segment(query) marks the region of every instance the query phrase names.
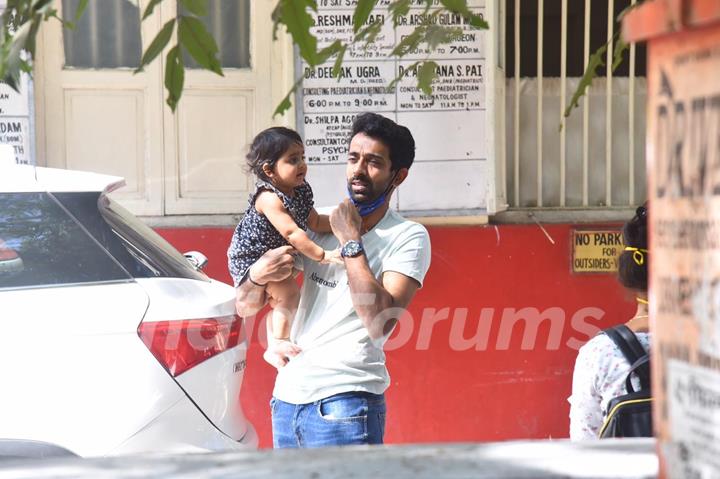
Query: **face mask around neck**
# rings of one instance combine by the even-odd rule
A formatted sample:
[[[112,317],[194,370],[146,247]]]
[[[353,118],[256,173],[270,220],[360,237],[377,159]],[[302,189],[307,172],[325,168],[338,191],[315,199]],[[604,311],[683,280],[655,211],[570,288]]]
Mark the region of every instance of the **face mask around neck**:
[[[392,177],[388,186],[382,194],[376,199],[370,202],[357,202],[352,196],[352,192],[349,185],[347,186],[348,195],[352,202],[356,206],[361,217],[364,217],[369,215],[378,209],[385,201],[388,194],[394,186],[393,182],[397,174],[397,171]]]

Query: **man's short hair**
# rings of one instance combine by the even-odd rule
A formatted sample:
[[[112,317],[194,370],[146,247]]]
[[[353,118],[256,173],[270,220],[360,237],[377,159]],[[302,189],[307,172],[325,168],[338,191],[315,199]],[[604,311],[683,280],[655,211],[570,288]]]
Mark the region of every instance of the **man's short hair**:
[[[415,141],[409,129],[381,115],[368,112],[357,116],[353,123],[350,139],[354,138],[357,134],[362,133],[374,139],[382,141],[388,149],[392,166],[391,169],[396,171],[402,168],[410,168],[414,160],[415,154]]]

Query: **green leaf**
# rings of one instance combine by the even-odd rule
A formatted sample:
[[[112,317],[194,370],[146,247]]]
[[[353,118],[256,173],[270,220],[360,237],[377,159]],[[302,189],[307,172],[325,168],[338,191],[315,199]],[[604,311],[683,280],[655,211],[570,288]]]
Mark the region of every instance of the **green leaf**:
[[[363,42],[365,47],[374,42],[376,38],[382,30],[382,25],[379,21],[366,26],[361,29],[355,36],[353,42],[358,43]]]
[[[273,22],[273,41],[277,41],[277,31],[279,27],[282,22],[282,6],[280,2],[278,2],[273,10],[271,14],[271,18]]]
[[[145,66],[152,62],[162,51],[167,45],[172,37],[172,34],[174,30],[175,23],[175,19],[170,19],[162,28],[155,37],[144,53],[139,67],[135,71],[135,73],[141,72]]]
[[[337,53],[336,59],[333,67],[332,74],[333,77],[339,77],[341,71],[342,65],[347,48],[347,45],[342,45]]]
[[[180,0],[180,2],[184,8],[193,14],[199,16],[208,16],[208,9],[207,0]]]
[[[24,48],[31,60],[35,57],[37,37],[40,28],[42,24],[42,14],[36,14],[31,22],[30,30],[26,41],[25,42]]]
[[[592,54],[590,58],[584,74],[573,96],[569,105],[564,112],[563,117],[568,118],[574,108],[579,107],[579,99],[586,94],[586,90],[591,84],[596,75],[597,68],[605,64],[603,60],[609,45],[612,41],[616,41],[614,48],[613,55],[612,71],[616,70],[622,62],[624,52],[629,46],[622,38],[619,31],[613,36],[612,40],[600,47]],[[617,17],[617,21],[621,22],[625,15],[629,12],[645,3],[646,0],[640,0],[623,9]],[[563,129],[563,123],[561,122],[559,129]]]
[[[317,6],[315,0],[279,0],[278,4],[273,12],[274,26],[274,39],[278,25],[283,24],[292,37],[294,44],[298,46],[301,57],[311,66],[317,66],[320,62],[318,61],[317,40],[315,36],[311,33],[311,29],[314,24],[314,20],[307,10],[309,7],[316,12]]]
[[[142,20],[144,20],[148,17],[153,13],[155,7],[163,1],[161,0],[150,0],[150,1],[147,6],[143,15]]]
[[[24,73],[31,75],[32,73],[32,65],[26,61],[21,59],[20,64],[20,70]]]
[[[464,15],[471,13],[466,0],[440,0],[440,3],[447,9],[451,11],[459,14]]]
[[[564,117],[568,118],[573,108],[579,107],[579,99],[584,95],[596,76],[598,68],[605,65],[604,58],[606,55],[607,49],[612,42],[616,41],[613,56],[613,63],[611,67],[613,71],[621,64],[624,51],[628,48],[628,44],[623,41],[618,30],[609,41],[597,49],[590,57],[584,74],[580,81],[576,90],[573,95],[569,105],[564,112]],[[563,128],[561,123],[560,128]]]
[[[291,100],[292,95],[293,95],[302,83],[304,78],[302,75],[294,84],[284,98],[276,108],[273,114],[273,118],[279,115],[283,115],[286,111],[290,109],[292,105]]]
[[[432,83],[435,79],[437,75],[437,63],[433,61],[425,61],[420,67],[418,72],[417,83],[418,87],[422,92],[428,96],[432,94]]]
[[[218,49],[214,39],[207,30],[201,21],[194,17],[180,16],[178,28],[178,35],[179,43],[192,57],[200,66],[217,74],[223,76],[220,62],[217,57]]]
[[[399,23],[399,18],[403,17],[409,13],[411,4],[411,0],[395,0],[389,5],[388,9],[392,17],[394,27],[397,27]]]
[[[402,57],[414,50],[418,48],[426,33],[428,27],[422,26],[418,26],[411,34],[404,37],[395,47],[389,55],[392,56]]]
[[[77,7],[74,18],[74,23],[77,23],[80,19],[87,8],[89,0],[80,0]]]
[[[605,65],[604,60],[605,53],[609,43],[606,43],[598,48],[589,58],[587,67],[569,104],[564,113],[564,117],[568,117],[573,109],[579,106],[579,99],[585,94],[587,89],[591,84],[596,75],[596,72],[599,67]]]
[[[165,86],[168,92],[167,103],[174,113],[183,91],[184,83],[184,67],[179,46],[175,45],[167,54],[166,59]]]
[[[20,3],[26,3],[24,4],[32,3],[31,10],[35,13],[39,12],[44,9],[45,9],[53,3],[53,0],[32,0],[29,3],[28,0],[20,0]],[[9,8],[13,4],[17,4],[17,2],[9,1],[11,2],[7,2]]]
[[[446,9],[463,17],[466,23],[475,28],[480,29],[489,29],[489,25],[480,14],[476,14],[470,10],[466,0],[440,0],[440,2]]]
[[[33,21],[28,21],[21,25],[17,30],[10,38],[10,45],[4,46],[3,57],[3,63],[4,65],[2,81],[9,85],[14,90],[19,92],[21,67],[24,60],[21,57],[21,52],[24,50],[34,23],[34,18]]]
[[[295,90],[291,90],[278,105],[275,110],[273,114],[273,118],[279,115],[281,116],[288,110],[292,107],[291,99],[290,99]]]
[[[339,40],[335,40],[333,43],[321,50],[318,54],[318,59],[320,64],[327,62],[331,57],[339,53],[343,48],[343,43]]]
[[[620,12],[616,18],[618,23],[622,23],[623,20],[626,14],[627,14],[636,8],[640,7],[647,0],[638,0],[638,1],[627,6]]]
[[[368,19],[374,7],[378,0],[358,0],[354,13],[353,18],[353,33],[357,34],[361,27]]]
[[[55,19],[61,23],[63,27],[72,30],[74,30],[76,26],[74,22],[65,20],[58,15],[57,10],[52,9],[47,11],[43,15],[43,20]]]
[[[455,39],[459,37],[464,33],[461,27],[449,27],[437,25],[431,25],[427,27],[426,35],[422,42],[429,44],[427,45],[434,51],[439,45],[451,43]]]
[[[51,8],[44,10],[43,15],[44,20],[46,20],[52,17],[59,18],[57,9]]]
[[[616,32],[615,44],[614,49],[613,56],[612,71],[614,72],[619,66],[623,60],[623,55],[626,50],[628,50],[629,46],[623,39],[619,32]]]
[[[389,93],[393,93],[394,89],[398,83],[402,80],[403,76],[401,75],[397,75],[390,83],[385,90]],[[417,69],[421,62],[419,61],[415,61],[415,62],[406,68],[405,67],[405,71],[411,71],[415,69]]]
[[[477,29],[486,29],[486,30],[490,28],[488,23],[484,19],[482,15],[476,14],[471,14],[467,19],[469,24],[473,27]]]

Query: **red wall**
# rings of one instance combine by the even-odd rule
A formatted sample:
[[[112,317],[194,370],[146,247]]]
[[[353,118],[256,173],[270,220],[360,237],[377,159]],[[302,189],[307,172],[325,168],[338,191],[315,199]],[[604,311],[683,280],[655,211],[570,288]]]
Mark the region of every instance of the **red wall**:
[[[575,275],[570,272],[571,247],[569,240],[573,225],[548,225],[546,229],[556,244],[551,243],[538,226],[518,225],[429,228],[432,245],[432,263],[423,288],[418,293],[409,310],[412,318],[401,322],[389,344],[399,346],[387,353],[392,384],[387,393],[388,408],[386,442],[393,443],[500,440],[524,438],[568,437],[568,398],[576,350],[568,346],[568,340],[586,341],[593,327],[603,328],[622,321],[632,315],[635,305],[632,297],[623,290],[613,275]],[[269,404],[275,371],[262,360],[256,327],[252,339],[241,400],[245,412],[258,431],[261,447],[271,447]],[[180,250],[200,250],[209,257],[207,272],[212,277],[229,282],[225,254],[232,232],[229,228],[204,228],[200,229],[164,229],[158,231]],[[555,319],[543,321],[535,338],[531,335],[523,349],[523,332],[530,330],[522,320],[513,328],[501,326],[504,313],[511,314],[524,308],[523,316],[545,311]],[[432,322],[433,310],[448,308],[449,318]],[[486,345],[462,341],[474,337],[480,326]],[[497,345],[503,330],[511,334],[508,349]],[[559,334],[559,346],[547,342],[552,333]],[[467,313],[463,331],[463,307]]]

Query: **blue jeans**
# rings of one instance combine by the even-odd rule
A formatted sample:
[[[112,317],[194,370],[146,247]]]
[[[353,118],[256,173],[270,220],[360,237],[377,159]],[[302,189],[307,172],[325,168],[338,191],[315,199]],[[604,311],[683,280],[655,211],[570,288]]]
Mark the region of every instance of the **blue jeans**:
[[[270,403],[272,415],[273,443],[274,448],[306,448],[360,444],[383,444],[386,408],[384,396],[363,392],[340,393],[312,403],[298,405],[284,402],[273,397]]]

